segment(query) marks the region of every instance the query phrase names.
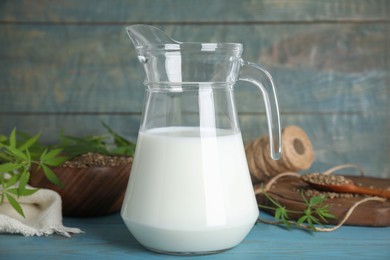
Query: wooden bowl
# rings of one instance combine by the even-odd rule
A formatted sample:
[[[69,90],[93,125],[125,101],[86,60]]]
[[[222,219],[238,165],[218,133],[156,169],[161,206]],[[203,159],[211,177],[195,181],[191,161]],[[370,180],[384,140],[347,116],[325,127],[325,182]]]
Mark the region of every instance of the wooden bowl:
[[[54,190],[59,193],[62,199],[62,212],[64,216],[73,217],[91,217],[107,215],[120,211],[126,190],[132,163],[129,163],[118,166],[109,166],[99,167],[97,166],[85,168],[55,167],[53,170],[63,184],[62,188],[51,183],[45,176],[42,170],[32,170],[29,184],[34,187]]]

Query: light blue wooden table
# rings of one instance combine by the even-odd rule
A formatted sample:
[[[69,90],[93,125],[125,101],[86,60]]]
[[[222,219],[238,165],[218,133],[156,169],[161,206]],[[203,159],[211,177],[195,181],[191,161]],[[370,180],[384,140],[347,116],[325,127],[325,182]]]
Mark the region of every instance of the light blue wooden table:
[[[334,232],[326,233],[309,233],[298,229],[288,230],[272,225],[260,224],[255,225],[251,232],[241,244],[232,249],[219,254],[194,257],[182,257],[161,255],[145,250],[130,234],[118,214],[104,217],[79,219],[65,218],[64,223],[68,226],[81,228],[86,233],[74,235],[71,239],[56,235],[45,237],[24,237],[17,235],[0,234],[0,259],[193,259],[314,259],[390,259],[390,227],[381,228],[344,226]]]

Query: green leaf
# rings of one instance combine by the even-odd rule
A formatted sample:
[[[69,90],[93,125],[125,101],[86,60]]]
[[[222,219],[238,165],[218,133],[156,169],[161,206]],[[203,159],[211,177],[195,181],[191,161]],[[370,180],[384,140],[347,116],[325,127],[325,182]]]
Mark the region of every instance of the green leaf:
[[[13,175],[8,179],[6,180],[5,187],[6,188],[12,187],[14,185],[18,182],[20,176],[19,174],[15,174]]]
[[[135,152],[135,144],[134,146],[122,147],[117,147],[111,150],[111,153],[117,155],[122,155],[133,156]]]
[[[323,224],[319,222],[321,221],[317,220],[319,219],[317,218],[312,215],[311,215],[307,218],[311,220],[311,222],[317,224],[321,225]]]
[[[277,208],[275,211],[275,216],[274,216],[276,221],[280,220],[282,215],[281,208]]]
[[[40,189],[24,189],[23,193],[19,194],[18,189],[16,188],[10,188],[12,189],[7,189],[7,192],[11,193],[15,195],[22,196],[29,196],[33,194],[39,190]]]
[[[337,217],[329,212],[322,212],[321,215],[322,217],[326,218],[330,219],[328,218],[334,219]]]
[[[19,164],[17,164],[9,162],[9,163],[0,164],[0,173],[4,173],[4,172],[8,173],[13,171],[21,167]]]
[[[5,195],[7,199],[11,205],[21,216],[25,217],[23,210],[21,206],[17,201],[10,193],[6,193]]]
[[[57,156],[61,153],[62,149],[54,149],[52,150],[47,152],[44,157],[45,159],[49,159],[53,158]]]
[[[42,154],[40,158],[41,164],[43,164],[55,167],[56,166],[60,165],[70,158],[66,157],[55,157],[57,156],[61,153],[62,149],[54,149],[50,151],[45,150]]]
[[[39,160],[39,158],[45,147],[36,140],[35,142],[30,145],[31,144],[27,144],[26,146],[31,145],[25,149],[27,150],[28,149],[31,154],[31,156],[33,159],[34,160]],[[17,149],[24,148],[23,145],[27,142],[29,142],[29,139],[35,139],[35,136],[32,136],[27,133],[17,131],[17,137],[18,137],[17,141],[17,145],[19,145],[19,148]],[[37,136],[40,136],[40,134],[37,134]]]
[[[4,202],[5,192],[2,190],[0,190],[0,207]]]
[[[92,152],[99,153],[105,155],[122,155],[133,156],[135,151],[135,144],[116,133],[106,124],[102,122],[103,125],[106,129],[109,132],[110,136],[106,135],[98,136],[86,136],[82,137],[66,136],[62,132],[60,144],[56,147],[63,148],[63,153],[71,158],[78,156],[85,153]],[[109,136],[113,137],[114,143],[114,147],[108,144],[107,140]]]
[[[132,142],[128,140],[111,129],[107,124],[102,121],[101,122],[102,124],[112,136],[114,138],[114,142],[117,147],[112,153],[116,154],[120,154],[124,155],[133,156],[135,151],[135,143]]]
[[[23,151],[29,148],[34,144],[36,143],[36,142],[39,138],[41,134],[40,133],[36,135],[27,140],[27,141],[18,147],[19,150],[22,151]]]
[[[300,217],[296,222],[297,225],[301,225],[302,224],[307,220],[308,216],[306,215],[304,215]]]
[[[62,164],[70,158],[66,157],[57,157],[59,158],[54,158],[46,159],[44,162],[44,164],[50,166],[54,167],[58,166]]]
[[[307,217],[306,221],[311,228],[313,227],[312,219],[308,216]]]
[[[24,160],[28,160],[28,157],[23,152],[19,150],[14,147],[10,146],[6,146],[5,148],[9,151],[9,153],[19,159]]]
[[[14,128],[11,133],[9,139],[9,146],[12,148],[16,148],[16,128]]]
[[[13,158],[6,154],[2,152],[1,151],[0,149],[0,161],[7,162],[12,161],[13,159]]]
[[[305,215],[310,216],[312,213],[312,211],[310,207],[306,209],[305,208],[304,213]]]
[[[329,209],[329,205],[326,205],[326,206],[316,209],[316,214],[325,222],[327,222],[327,219],[332,219],[336,218],[336,216],[330,213]]]
[[[63,186],[60,180],[52,170],[47,166],[43,164],[39,165],[41,166],[43,170],[45,175],[49,181],[50,181],[54,184],[58,186],[63,187]]]
[[[324,202],[325,198],[325,196],[314,196],[310,198],[309,203],[310,206],[315,206],[320,204]]]
[[[44,159],[46,155],[47,151],[47,149],[44,149],[41,154],[40,157],[40,161],[44,161]]]
[[[24,171],[21,175],[19,180],[18,195],[19,196],[24,193],[25,189],[26,191],[26,186],[30,178],[30,173],[28,171]]]
[[[67,136],[61,135],[61,141],[58,147],[63,148],[63,153],[72,158],[80,155],[85,153],[92,152],[100,153],[106,155],[110,154],[106,146],[105,140],[108,138],[105,136],[89,136],[80,138],[78,137]]]
[[[131,144],[131,142],[126,139],[118,134],[109,127],[105,122],[101,121],[102,124],[113,137],[114,139],[115,144],[118,146],[126,146]]]

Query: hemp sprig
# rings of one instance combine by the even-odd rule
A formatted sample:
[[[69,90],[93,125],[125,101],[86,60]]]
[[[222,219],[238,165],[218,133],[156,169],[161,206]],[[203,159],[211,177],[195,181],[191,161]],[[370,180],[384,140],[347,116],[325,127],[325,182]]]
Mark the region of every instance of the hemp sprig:
[[[39,143],[40,133],[33,136],[15,130],[14,128],[8,137],[0,134],[0,207],[6,199],[10,204],[18,213],[24,217],[24,212],[18,200],[22,196],[28,196],[34,194],[38,189],[27,187],[30,178],[31,170],[42,169],[47,179],[56,185],[62,187],[62,184],[52,169],[75,157],[85,153],[91,152],[98,153],[105,155],[117,155],[133,157],[135,149],[135,144],[118,134],[105,123],[101,122],[104,128],[108,131],[109,135],[98,136],[98,135],[78,137],[62,135],[60,144],[54,146],[46,147]],[[113,139],[113,143],[111,146],[108,139]]]
[[[318,231],[315,225],[320,225],[322,226],[327,223],[328,220],[336,217],[330,213],[330,206],[325,203],[327,197],[323,195],[313,196],[309,199],[305,197],[303,193],[301,193],[302,198],[306,208],[302,211],[290,210],[288,209],[273,198],[264,190],[262,192],[265,196],[274,206],[259,205],[260,208],[264,208],[269,209],[274,211],[274,217],[275,221],[269,221],[259,218],[260,221],[269,224],[283,225],[288,228],[290,228],[294,225],[299,228],[311,231]],[[300,216],[297,221],[292,221],[289,214],[299,214]]]
[[[18,201],[19,197],[32,195],[39,189],[32,189],[27,186],[30,176],[31,167],[37,167],[42,169],[47,179],[58,186],[62,186],[61,182],[51,168],[60,165],[68,159],[67,157],[61,156],[62,149],[46,149],[37,142],[40,136],[40,134],[27,138],[18,139],[16,129],[13,129],[9,137],[0,134],[0,181],[1,185],[0,190],[0,206],[4,204],[5,198],[9,203],[21,216],[25,217],[22,207]]]
[[[133,157],[135,150],[135,144],[119,134],[109,127],[109,125],[102,121],[101,123],[108,133],[108,135],[95,135],[79,137],[66,135],[62,134],[60,138],[60,143],[55,147],[61,148],[65,154],[71,158],[73,158],[86,153],[91,152],[99,153],[103,155],[114,156],[116,155],[123,156]]]

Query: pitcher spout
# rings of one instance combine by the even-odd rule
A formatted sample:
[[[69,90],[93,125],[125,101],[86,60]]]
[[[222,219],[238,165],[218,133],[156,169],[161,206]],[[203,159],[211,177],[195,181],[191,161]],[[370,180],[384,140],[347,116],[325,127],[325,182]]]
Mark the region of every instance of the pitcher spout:
[[[181,43],[172,39],[159,29],[155,27],[141,24],[137,24],[126,27],[126,30],[129,37],[136,49],[139,49],[148,46],[163,46],[167,44],[179,44]]]
[[[213,82],[232,84],[237,80],[238,70],[241,63],[242,44],[236,43],[213,43],[191,42],[180,42],[172,39],[159,29],[148,25],[138,24],[126,27],[127,33],[137,51],[138,59],[144,67],[146,78],[145,83],[149,85],[153,83],[168,83],[170,89],[174,85],[178,85],[198,83]],[[165,85],[158,84],[159,88]]]

